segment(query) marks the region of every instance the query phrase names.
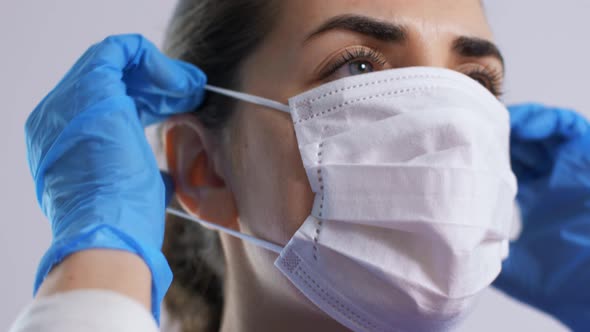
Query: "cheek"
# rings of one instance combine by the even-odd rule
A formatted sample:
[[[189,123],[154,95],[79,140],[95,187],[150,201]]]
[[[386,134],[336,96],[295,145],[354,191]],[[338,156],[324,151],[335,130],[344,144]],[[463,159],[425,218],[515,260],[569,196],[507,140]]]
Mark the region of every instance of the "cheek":
[[[261,109],[251,106],[244,106],[236,113],[232,120],[230,140],[233,175],[232,188],[234,193],[240,219],[240,226],[261,237],[282,245],[286,244],[310,213],[313,200],[313,195],[301,159],[291,121],[289,115],[276,111]]]

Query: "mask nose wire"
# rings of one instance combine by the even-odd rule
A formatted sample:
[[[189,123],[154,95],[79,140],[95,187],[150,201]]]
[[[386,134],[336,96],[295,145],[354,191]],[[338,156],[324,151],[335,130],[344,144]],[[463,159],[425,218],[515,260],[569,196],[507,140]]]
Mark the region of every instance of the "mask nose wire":
[[[278,245],[255,237],[244,233],[239,232],[229,228],[222,226],[200,219],[194,217],[186,213],[176,209],[172,208],[167,208],[166,211],[171,214],[200,224],[205,227],[211,228],[220,231],[249,242],[253,244],[266,249],[274,252],[280,254],[283,248],[283,247]]]
[[[216,93],[243,101],[258,105],[267,107],[284,112],[290,113],[289,106],[279,102],[269,99],[262,97],[231,90],[210,85],[204,85],[205,90]]]

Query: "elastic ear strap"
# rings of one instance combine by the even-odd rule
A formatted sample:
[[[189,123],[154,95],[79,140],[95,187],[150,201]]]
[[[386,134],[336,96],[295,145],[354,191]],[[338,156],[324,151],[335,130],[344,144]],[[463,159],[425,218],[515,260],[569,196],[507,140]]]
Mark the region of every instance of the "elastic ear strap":
[[[288,113],[290,113],[289,106],[279,102],[266,98],[248,94],[241,92],[230,90],[218,87],[209,85],[205,85],[205,89],[209,91],[217,93],[222,95],[240,100],[254,104],[267,107]]]
[[[171,214],[200,224],[205,227],[214,229],[231,235],[240,239],[245,240],[255,245],[266,249],[274,252],[280,254],[283,249],[283,247],[267,241],[259,239],[253,236],[239,232],[201,219],[196,218],[184,212],[171,208],[167,208],[166,211]]]

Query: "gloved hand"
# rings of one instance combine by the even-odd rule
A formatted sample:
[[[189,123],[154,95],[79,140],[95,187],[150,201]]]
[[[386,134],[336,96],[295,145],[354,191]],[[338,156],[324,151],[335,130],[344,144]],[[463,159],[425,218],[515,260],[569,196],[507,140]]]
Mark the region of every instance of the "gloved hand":
[[[171,271],[161,250],[165,225],[165,186],[153,154],[144,134],[144,127],[176,113],[194,110],[202,102],[206,77],[199,69],[189,64],[168,58],[159,52],[154,45],[139,35],[121,35],[109,37],[88,49],[53,90],[45,97],[28,118],[25,126],[28,163],[35,183],[38,202],[51,223],[53,240],[38,269],[35,284],[35,293],[53,266],[72,253],[91,248],[103,248],[118,249],[136,253],[148,264],[152,274],[152,307],[155,318],[159,321],[159,307],[172,279]]]
[[[580,115],[568,110],[546,107],[539,105],[521,105],[510,108],[512,129],[511,146],[512,167],[518,179],[519,189],[517,200],[521,209],[523,225],[521,236],[511,244],[509,258],[503,262],[503,270],[493,285],[511,296],[554,316],[575,331],[589,331],[590,325],[590,123]]]

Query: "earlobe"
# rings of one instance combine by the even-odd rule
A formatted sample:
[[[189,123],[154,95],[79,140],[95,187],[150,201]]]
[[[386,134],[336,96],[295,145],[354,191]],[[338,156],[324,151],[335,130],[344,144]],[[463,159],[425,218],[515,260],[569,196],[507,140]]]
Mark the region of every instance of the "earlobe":
[[[168,120],[164,125],[162,135],[169,172],[173,177],[176,189],[176,197],[185,210],[199,218],[228,227],[237,228],[237,215],[231,191],[226,187],[225,181],[216,173],[211,154],[216,153],[211,144],[206,130],[193,115],[179,115]]]

